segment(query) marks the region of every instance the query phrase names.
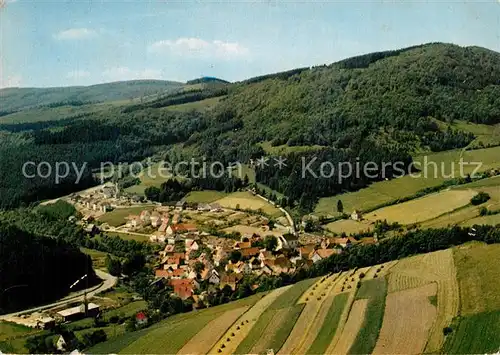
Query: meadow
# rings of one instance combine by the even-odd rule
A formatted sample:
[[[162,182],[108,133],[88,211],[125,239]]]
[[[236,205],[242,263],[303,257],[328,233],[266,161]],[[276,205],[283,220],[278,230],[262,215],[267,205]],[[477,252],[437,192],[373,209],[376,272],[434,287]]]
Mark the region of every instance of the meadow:
[[[154,210],[154,206],[133,206],[135,207],[119,208],[115,209],[102,215],[98,218],[101,223],[106,223],[113,227],[117,227],[122,225],[126,223],[126,218],[130,215],[139,215],[143,210],[147,210],[151,211]]]
[[[146,329],[114,336],[108,341],[89,349],[90,353],[190,353],[218,353],[222,354],[265,353],[270,348],[277,354],[360,353],[477,353],[497,351],[500,346],[500,289],[496,280],[500,271],[497,261],[500,254],[500,245],[488,245],[480,243],[468,243],[458,247],[420,255],[385,264],[348,271],[320,278],[304,280],[296,284],[276,289],[266,294],[259,294],[220,306],[174,316]],[[445,338],[442,330],[451,326],[452,332]],[[105,332],[118,332],[120,329],[106,328]]]
[[[232,193],[223,198],[216,201],[218,203],[223,207],[234,209],[250,210],[261,211],[266,214],[272,217],[278,217],[284,214],[279,209],[273,206],[266,201],[259,197],[254,195],[247,191],[241,191]]]
[[[486,171],[500,166],[500,162],[498,159],[500,152],[500,147],[491,147],[493,148],[480,149],[467,151],[461,150],[454,150],[437,153],[433,153],[414,157],[414,161],[419,162],[422,173],[420,177],[405,176],[395,179],[373,183],[366,188],[354,192],[350,192],[330,197],[321,198],[315,208],[314,213],[318,215],[333,215],[337,212],[336,208],[338,199],[342,201],[345,211],[350,213],[355,209],[363,211],[372,210],[381,205],[396,201],[403,198],[413,195],[423,189],[437,186],[450,179],[453,171],[458,178],[460,170],[459,162],[461,157],[465,163],[477,162],[481,163],[480,171]],[[463,167],[464,173],[472,173],[475,169],[476,165],[470,164]]]

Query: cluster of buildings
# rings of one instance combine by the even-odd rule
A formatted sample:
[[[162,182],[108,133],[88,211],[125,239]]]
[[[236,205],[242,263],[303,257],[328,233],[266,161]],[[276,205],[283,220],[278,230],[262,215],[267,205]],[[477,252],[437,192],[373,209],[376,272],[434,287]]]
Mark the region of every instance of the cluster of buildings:
[[[227,285],[234,291],[245,275],[252,275],[257,278],[267,275],[278,275],[282,273],[294,273],[298,268],[309,266],[333,255],[342,253],[345,249],[357,244],[373,244],[377,242],[376,238],[365,238],[358,240],[352,237],[340,238],[323,238],[320,243],[301,245],[295,235],[289,234],[277,237],[275,249],[271,251],[257,245],[262,246],[263,238],[255,234],[251,236],[243,236],[240,241],[235,241],[232,246],[218,246],[203,243],[202,235],[193,233],[180,234],[174,233],[160,254],[160,260],[159,265],[155,272],[156,281],[161,281],[171,286],[173,293],[182,299],[195,298],[202,282],[222,289]]]

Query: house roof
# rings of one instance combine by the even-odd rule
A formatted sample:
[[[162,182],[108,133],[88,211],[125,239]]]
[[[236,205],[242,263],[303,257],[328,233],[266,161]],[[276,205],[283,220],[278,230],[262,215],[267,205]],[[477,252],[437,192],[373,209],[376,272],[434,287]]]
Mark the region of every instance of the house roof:
[[[330,256],[334,254],[338,254],[339,252],[335,249],[319,249],[314,252],[321,257],[323,259],[327,258]]]
[[[315,247],[315,245],[311,244],[307,245],[306,245],[299,248],[300,254],[303,256],[307,256],[312,252],[314,251]]]
[[[147,318],[147,317],[144,312],[139,312],[138,314],[137,312],[136,319],[139,320],[146,320]]]
[[[227,283],[227,284],[234,283],[238,283],[241,279],[243,276],[239,274],[226,274],[221,277],[220,281],[222,284]]]
[[[260,252],[259,248],[255,247],[252,247],[248,248],[243,248],[239,250],[243,258],[244,257],[248,257],[258,255]]]
[[[290,233],[286,233],[288,234],[284,234],[283,237],[286,241],[294,241],[298,240],[298,236],[295,235]]]
[[[234,248],[241,248],[239,249],[250,248],[251,246],[251,242],[236,242],[234,246]]]
[[[195,225],[191,224],[178,224],[176,225],[171,226],[171,227],[174,232],[182,233],[183,232],[196,231],[197,229],[197,227]]]

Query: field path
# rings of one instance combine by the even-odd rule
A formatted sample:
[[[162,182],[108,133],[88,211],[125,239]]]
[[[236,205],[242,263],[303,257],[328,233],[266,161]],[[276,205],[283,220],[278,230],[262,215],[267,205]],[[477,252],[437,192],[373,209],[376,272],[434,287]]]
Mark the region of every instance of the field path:
[[[248,335],[250,331],[264,311],[281,295],[292,287],[293,285],[282,287],[271,292],[265,296],[246,312],[241,315],[238,319],[219,339],[214,346],[210,349],[209,353],[218,354],[233,354],[243,339]],[[230,342],[225,341],[227,338],[231,338]],[[225,348],[221,348],[224,343]],[[241,327],[238,331],[237,327]],[[241,323],[245,324],[242,327]],[[217,351],[221,349],[220,353]]]
[[[332,350],[333,341],[329,347],[327,351],[328,354],[347,354],[354,342],[360,329],[363,324],[365,317],[365,312],[368,305],[369,299],[361,299],[355,301],[352,305],[347,320],[339,338]],[[354,299],[354,292],[352,292],[353,296]]]
[[[387,297],[383,321],[379,336],[373,354],[419,354],[423,353],[429,333],[437,314],[436,307],[430,303],[429,297],[436,295],[437,289],[436,283],[432,283],[427,285],[416,288],[390,293]]]
[[[215,345],[217,341],[242,314],[247,311],[249,307],[240,307],[223,313],[222,315],[211,321],[179,350],[178,354],[205,354]]]

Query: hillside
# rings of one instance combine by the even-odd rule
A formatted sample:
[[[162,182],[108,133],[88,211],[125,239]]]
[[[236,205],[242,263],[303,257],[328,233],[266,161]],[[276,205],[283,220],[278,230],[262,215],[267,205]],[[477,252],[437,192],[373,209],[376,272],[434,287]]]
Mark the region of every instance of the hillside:
[[[245,163],[265,155],[272,162],[276,155],[285,155],[288,163],[281,169],[255,169],[256,182],[287,198],[286,204],[297,209],[300,214],[312,211],[320,198],[356,191],[386,179],[390,180],[410,171],[412,161],[417,155],[500,143],[495,124],[500,123],[500,54],[483,48],[433,43],[394,51],[372,53],[328,65],[294,70],[255,78],[232,84],[218,80],[194,82],[173,93],[152,97],[144,102],[130,102],[126,100],[110,106],[89,105],[69,111],[66,107],[45,108],[41,115],[32,110],[4,116],[2,149],[11,154],[13,162],[20,162],[35,154],[35,161],[48,156],[55,161],[87,162],[88,171],[99,167],[101,161],[130,162],[153,156],[174,161],[196,158],[227,163],[238,161]],[[49,181],[20,181],[9,169],[0,169],[3,183],[2,204],[14,205],[56,195],[79,187],[69,183],[55,192]],[[378,163],[378,170],[370,175],[363,173],[341,179],[339,169],[327,177],[303,179],[301,174],[302,161],[314,158],[311,171],[319,172],[322,162]],[[382,163],[396,164],[401,163],[402,170],[381,169]],[[75,181],[71,173],[65,181]],[[212,181],[202,186],[216,185]],[[220,190],[228,186],[218,184]]]
[[[8,113],[34,107],[45,106],[55,107],[67,104],[74,106],[80,106],[86,103],[91,103],[121,100],[130,100],[128,99],[158,94],[164,94],[182,88],[183,84],[179,82],[156,80],[134,80],[128,81],[100,84],[89,86],[76,86],[56,88],[12,88],[0,89],[0,96],[2,100],[2,116]]]
[[[260,294],[224,305],[172,317],[150,328],[122,335],[89,350],[93,353],[200,353],[265,353],[268,348],[279,354],[362,353],[491,353],[500,349],[500,285],[494,281],[500,271],[498,264],[493,262],[500,254],[499,245],[490,245],[474,242],[462,246],[407,258],[401,260],[333,274],[321,278],[304,280],[294,285],[276,289],[267,294]]]

